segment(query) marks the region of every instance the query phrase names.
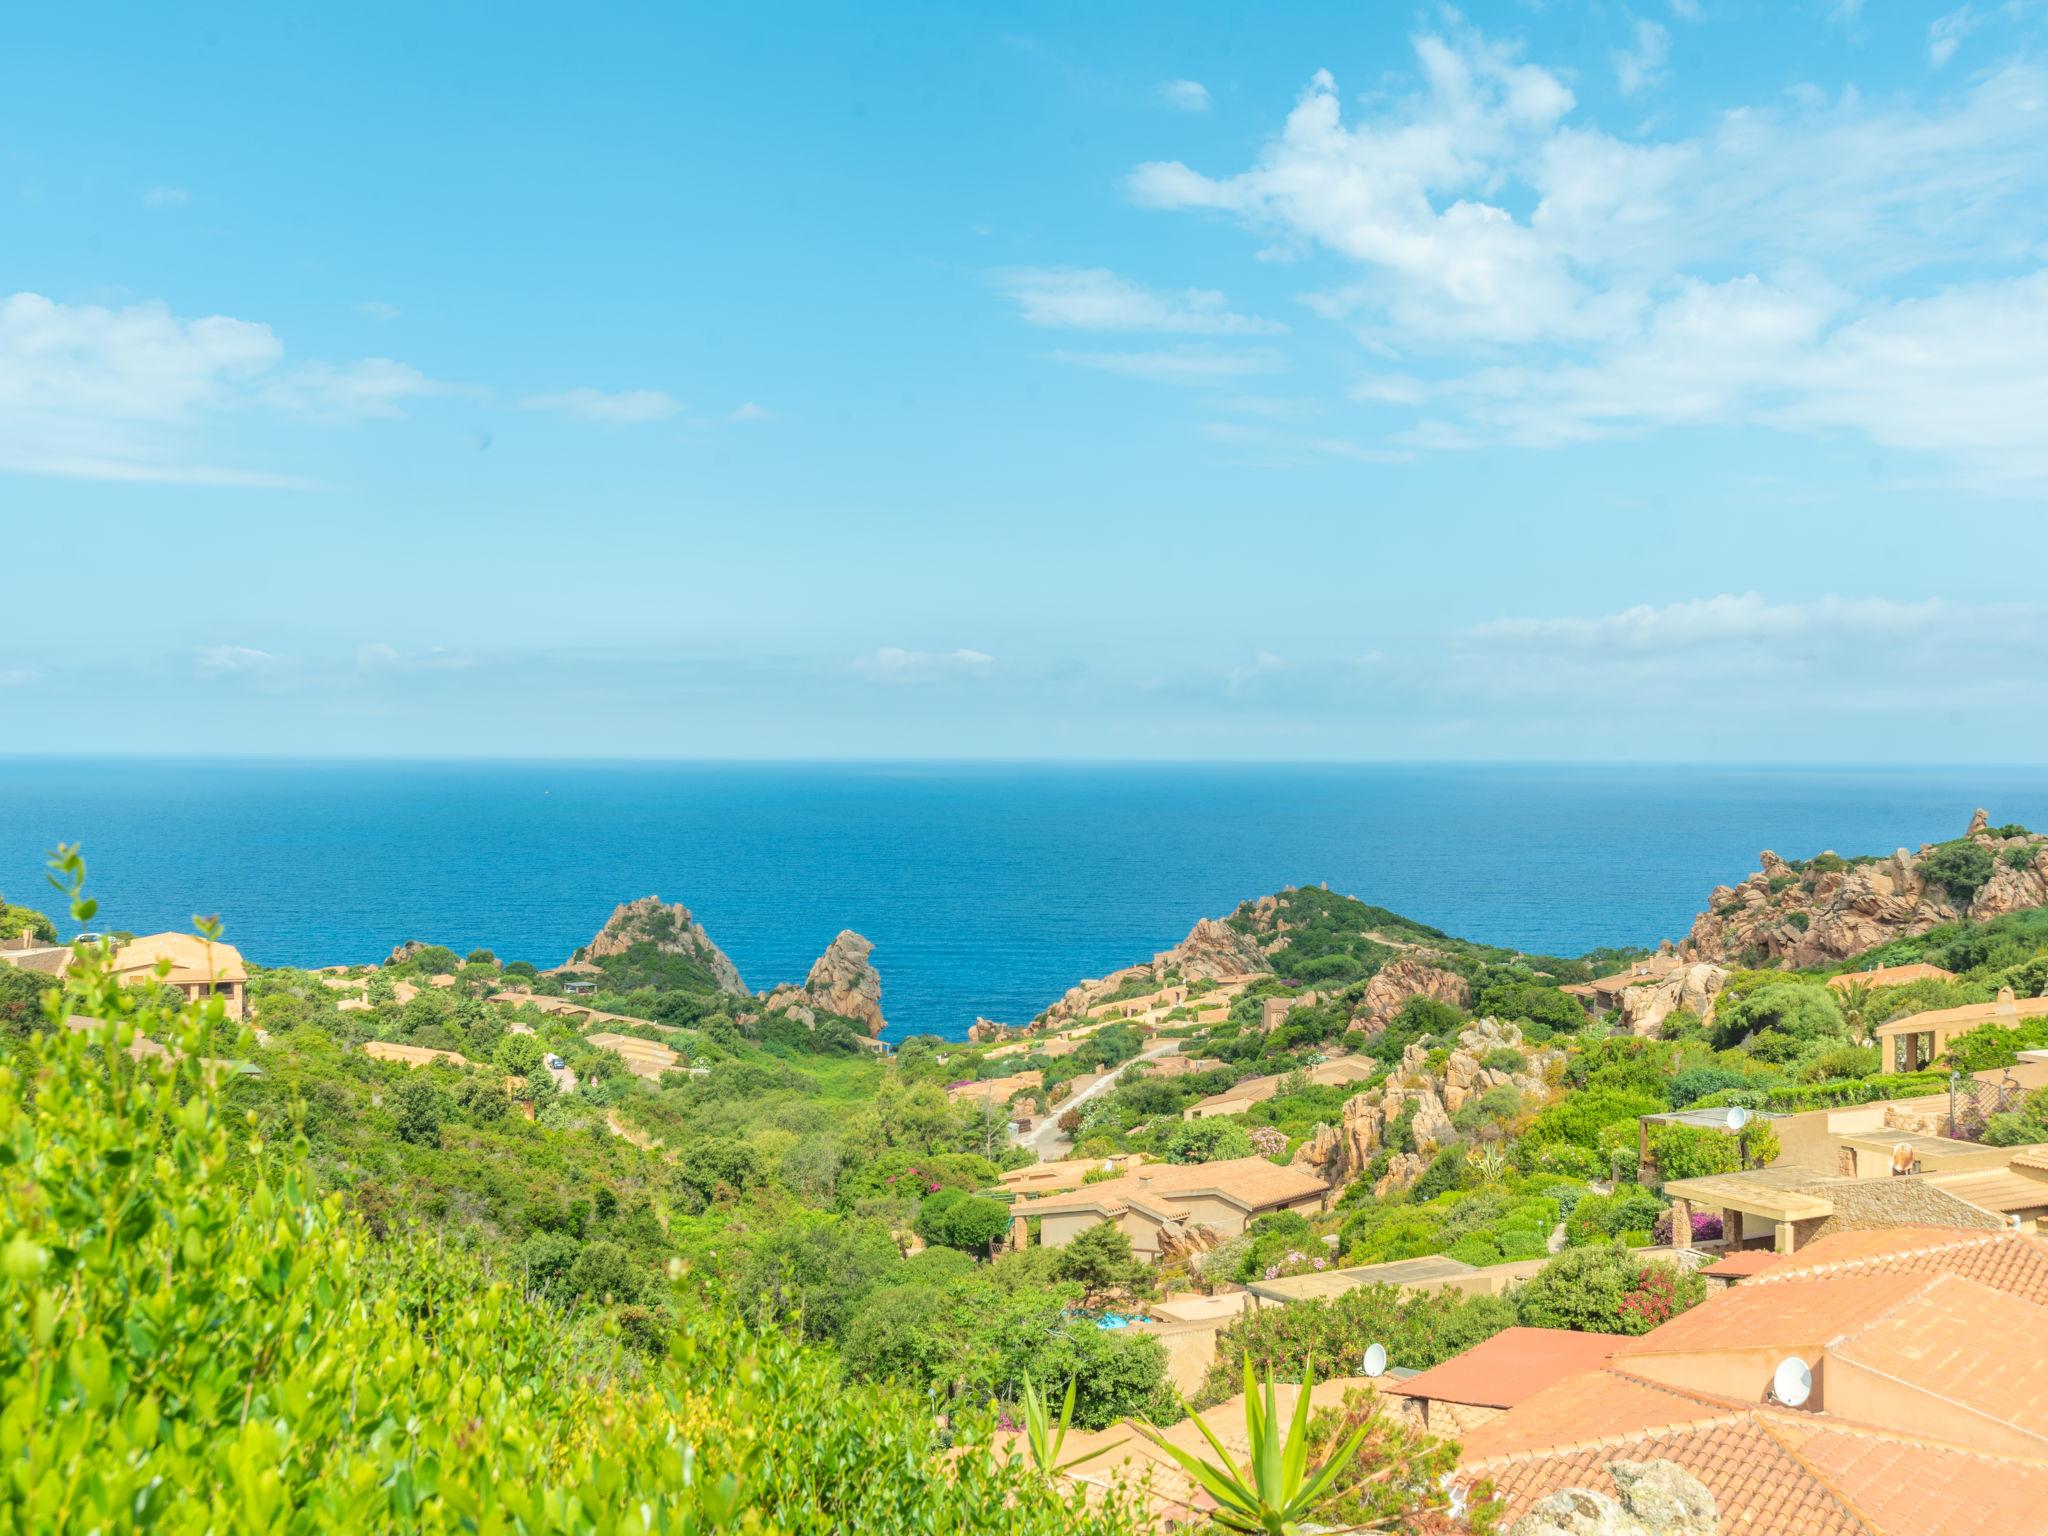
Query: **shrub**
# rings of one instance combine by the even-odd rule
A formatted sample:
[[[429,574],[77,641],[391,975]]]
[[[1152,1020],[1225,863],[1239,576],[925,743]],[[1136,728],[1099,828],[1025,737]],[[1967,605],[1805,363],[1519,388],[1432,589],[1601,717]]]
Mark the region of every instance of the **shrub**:
[[[1528,1326],[1641,1335],[1705,1298],[1705,1282],[1696,1274],[1668,1263],[1639,1261],[1618,1243],[1568,1249],[1511,1294],[1519,1321]]]
[[[1919,870],[1926,879],[1941,886],[1958,904],[1967,903],[1990,878],[1995,867],[1992,851],[1979,843],[1966,839],[1940,845],[1920,860]]]
[[[1727,1089],[1743,1087],[1749,1080],[1746,1075],[1736,1069],[1715,1065],[1687,1067],[1670,1080],[1669,1090],[1672,1107],[1682,1109],[1709,1095]]]
[[[927,1242],[972,1253],[987,1253],[993,1243],[1007,1231],[1011,1220],[1009,1207],[999,1201],[949,1188],[928,1196],[920,1205],[913,1229]]]
[[[1165,1143],[1165,1160],[1177,1164],[1191,1164],[1229,1160],[1253,1155],[1255,1149],[1250,1134],[1241,1126],[1230,1120],[1219,1118],[1207,1118],[1185,1122],[1170,1133]]]
[[[1568,1094],[1538,1113],[1523,1139],[1539,1146],[1548,1143],[1562,1142],[1591,1149],[1597,1147],[1600,1129],[1612,1124],[1635,1120],[1642,1115],[1662,1111],[1668,1107],[1663,1099],[1642,1091],[1597,1088]]]

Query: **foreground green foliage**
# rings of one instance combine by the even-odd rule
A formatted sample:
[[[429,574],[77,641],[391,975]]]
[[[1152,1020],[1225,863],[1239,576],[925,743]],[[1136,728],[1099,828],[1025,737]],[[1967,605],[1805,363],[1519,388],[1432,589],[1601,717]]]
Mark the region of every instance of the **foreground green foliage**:
[[[21,1530],[615,1532],[1016,1531],[1102,1535],[1134,1529],[1116,1509],[1075,1506],[1020,1468],[973,1449],[988,1427],[970,1414],[945,1430],[921,1397],[885,1387],[847,1389],[832,1359],[780,1330],[746,1327],[721,1307],[686,1307],[651,1353],[629,1350],[605,1316],[531,1300],[475,1259],[405,1234],[385,1243],[308,1178],[305,1141],[266,1142],[226,1117],[201,1058],[220,1055],[230,1031],[216,1004],[163,1013],[149,989],[122,988],[84,964],[68,995],[50,995],[47,1030],[7,1042],[0,1064],[0,1212],[7,1236],[0,1254],[0,1372],[7,1384],[0,1419],[0,1525]],[[125,1050],[139,1033],[162,1036],[183,1054],[136,1061]],[[100,1021],[86,1034],[57,1027],[68,1012]]]

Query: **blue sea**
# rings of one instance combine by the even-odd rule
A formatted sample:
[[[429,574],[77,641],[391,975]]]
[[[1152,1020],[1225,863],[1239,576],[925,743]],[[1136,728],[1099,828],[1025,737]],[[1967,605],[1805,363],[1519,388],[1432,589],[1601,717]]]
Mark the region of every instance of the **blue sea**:
[[[251,961],[303,965],[375,961],[409,937],[553,965],[590,937],[618,901],[652,893],[687,904],[756,989],[800,977],[837,931],[850,926],[874,940],[892,1039],[920,1031],[960,1038],[977,1014],[1021,1022],[1078,979],[1151,957],[1203,917],[1286,885],[1319,882],[1472,939],[1560,954],[1681,936],[1715,884],[1740,879],[1767,846],[1786,856],[1881,851],[1957,835],[1980,803],[1994,819],[2048,827],[2048,770],[1443,766],[588,765],[0,760],[0,893],[48,909],[42,859],[60,841],[83,843],[104,926],[144,931],[187,926],[194,913],[217,913]]]

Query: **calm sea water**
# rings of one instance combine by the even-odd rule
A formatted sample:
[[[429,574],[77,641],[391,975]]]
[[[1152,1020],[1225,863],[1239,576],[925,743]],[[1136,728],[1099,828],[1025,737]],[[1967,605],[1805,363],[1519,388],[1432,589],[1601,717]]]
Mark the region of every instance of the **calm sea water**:
[[[875,941],[892,1039],[917,1031],[960,1037],[977,1014],[1021,1021],[1078,979],[1145,958],[1246,897],[1317,881],[1472,939],[1561,954],[1681,935],[1715,883],[1740,878],[1765,846],[1787,855],[1881,850],[1959,834],[1979,803],[1998,820],[2048,826],[2048,771],[1362,766],[1246,767],[440,765],[0,761],[0,893],[47,908],[41,858],[58,840],[83,842],[104,924],[142,931],[187,926],[193,912],[221,913],[230,938],[259,963],[372,962],[414,936],[553,965],[594,932],[617,901],[651,893],[687,903],[755,988],[800,977],[838,929],[852,926]]]

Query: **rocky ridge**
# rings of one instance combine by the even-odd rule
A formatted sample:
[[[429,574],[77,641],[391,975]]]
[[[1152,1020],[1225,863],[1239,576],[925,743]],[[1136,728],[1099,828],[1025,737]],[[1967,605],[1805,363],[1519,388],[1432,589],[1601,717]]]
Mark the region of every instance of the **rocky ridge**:
[[[591,941],[576,951],[571,962],[590,962],[625,953],[635,944],[648,943],[660,952],[685,956],[702,966],[722,992],[743,996],[749,993],[735,965],[713,941],[682,903],[663,903],[658,896],[652,895],[618,905]]]
[[[1294,1161],[1311,1167],[1335,1186],[1363,1174],[1385,1144],[1388,1129],[1408,1111],[1415,1151],[1394,1153],[1373,1191],[1377,1197],[1406,1186],[1418,1178],[1438,1149],[1458,1137],[1450,1118],[1464,1103],[1501,1084],[1515,1086],[1533,1106],[1550,1096],[1549,1073],[1563,1063],[1563,1053],[1552,1047],[1530,1047],[1517,1025],[1488,1017],[1462,1030],[1439,1075],[1428,1070],[1429,1048],[1420,1041],[1410,1044],[1384,1082],[1346,1100],[1340,1125],[1318,1125],[1310,1141],[1296,1150]],[[1501,1048],[1521,1051],[1526,1063],[1519,1072],[1485,1065],[1485,1057]]]
[[[1707,910],[1697,916],[1679,952],[1686,958],[1723,964],[1799,968],[1837,963],[1899,938],[1916,936],[1942,924],[1964,919],[1981,921],[2024,909],[2048,906],[2048,839],[2016,828],[1993,829],[1981,808],[1973,817],[1963,839],[1987,850],[1992,872],[1981,886],[1962,899],[1925,873],[1927,861],[1943,844],[1923,844],[1916,853],[1900,847],[1887,859],[1847,860],[1829,852],[1794,864],[1767,850],[1760,855],[1760,868],[1736,885],[1715,887]]]

